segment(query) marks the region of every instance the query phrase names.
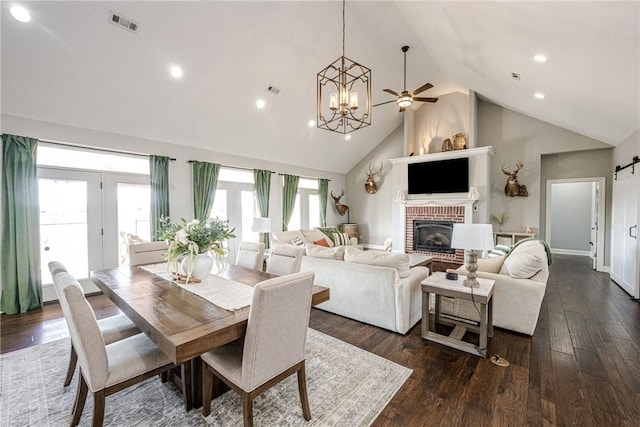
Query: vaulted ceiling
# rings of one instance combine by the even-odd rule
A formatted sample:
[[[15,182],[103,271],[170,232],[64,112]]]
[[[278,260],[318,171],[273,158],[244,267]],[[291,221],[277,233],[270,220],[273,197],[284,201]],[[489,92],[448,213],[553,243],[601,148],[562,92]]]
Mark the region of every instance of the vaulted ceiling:
[[[19,23],[8,14],[12,3],[2,2],[1,53],[2,113],[23,117],[202,148],[341,173],[345,173],[403,121],[394,103],[374,108],[371,127],[355,132],[348,142],[342,135],[307,126],[316,113],[316,73],[341,55],[342,3],[333,1],[273,2],[142,2],[48,1],[21,3],[32,13],[31,23]],[[402,45],[411,45],[407,61],[409,90],[430,81],[435,87],[420,96],[437,96],[471,89],[495,103],[615,146],[640,127],[640,2],[371,2],[349,1],[346,6],[346,56],[372,69],[373,104],[393,99],[381,90],[402,88]],[[112,10],[140,23],[136,34],[108,22]],[[179,64],[185,72],[181,80],[170,77],[168,67]],[[533,61],[534,54],[547,55],[547,63]],[[266,90],[271,84],[281,90],[276,96]],[[267,103],[263,110],[254,105],[259,97]],[[535,91],[546,94],[544,101],[534,98]],[[520,73],[520,81],[513,80],[511,72]]]

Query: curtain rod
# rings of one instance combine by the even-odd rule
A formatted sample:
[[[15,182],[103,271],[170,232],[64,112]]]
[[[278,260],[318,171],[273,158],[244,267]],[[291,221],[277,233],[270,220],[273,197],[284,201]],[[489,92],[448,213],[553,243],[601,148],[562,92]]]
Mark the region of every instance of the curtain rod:
[[[148,158],[151,155],[140,153],[132,152],[110,149],[93,147],[61,142],[53,141],[49,140],[39,139],[40,142],[47,144],[63,146],[68,147],[85,149],[87,150],[103,152],[119,154],[124,154],[133,156],[144,157]],[[170,158],[170,161],[176,161],[176,158]]]
[[[220,164],[221,167],[234,169],[243,170],[248,170],[252,171],[256,168],[252,168],[244,167],[230,165]],[[195,160],[188,160],[188,164],[189,162],[190,164],[196,162]],[[275,173],[275,171],[268,171],[271,173]]]
[[[301,178],[310,179],[323,179],[325,178],[313,177],[309,176],[297,175]],[[292,174],[279,173],[279,175],[283,176],[284,175],[294,175]],[[332,180],[328,179],[326,180],[329,182]]]

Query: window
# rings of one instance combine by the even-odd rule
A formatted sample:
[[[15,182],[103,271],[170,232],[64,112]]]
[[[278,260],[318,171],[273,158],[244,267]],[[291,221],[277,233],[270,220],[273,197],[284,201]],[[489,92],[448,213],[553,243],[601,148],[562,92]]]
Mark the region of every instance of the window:
[[[321,226],[320,219],[320,196],[317,194],[308,194],[308,202],[309,210],[308,208],[309,227],[317,227]]]
[[[259,242],[259,234],[252,231],[253,218],[259,215],[256,200],[255,191],[242,190],[241,195],[242,228],[242,241],[246,241]]]
[[[296,198],[293,211],[288,224],[288,230],[297,230],[303,228],[301,222],[302,224],[301,217],[301,210],[300,195],[299,192],[296,196]]]
[[[38,166],[51,166],[68,168],[73,169],[87,169],[104,171],[142,174],[149,175],[149,161],[146,157],[112,153],[114,154],[110,154],[88,149],[76,148],[71,147],[67,148],[61,148],[58,146],[47,145],[46,142],[39,144],[37,152],[37,162]]]
[[[288,230],[305,229],[321,226],[319,208],[320,198],[318,192],[318,179],[313,179],[300,177],[298,184],[298,189],[293,212],[288,225]]]
[[[218,188],[215,194],[214,203],[211,210],[210,218],[217,218],[223,220],[228,220],[227,207],[227,189]]]

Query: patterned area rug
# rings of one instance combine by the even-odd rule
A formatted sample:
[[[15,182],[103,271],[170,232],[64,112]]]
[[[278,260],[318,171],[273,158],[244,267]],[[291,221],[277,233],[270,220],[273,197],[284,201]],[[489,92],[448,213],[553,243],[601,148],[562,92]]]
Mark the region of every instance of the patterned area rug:
[[[292,376],[254,400],[254,421],[257,426],[367,426],[372,423],[410,375],[411,370],[309,328],[306,365],[309,396],[312,418],[308,423],[304,420],[299,402],[296,375]],[[65,339],[0,356],[1,367],[0,388],[0,426],[56,426],[69,425],[77,384],[78,372],[69,388],[62,387],[69,354],[69,340]],[[242,426],[242,412],[240,399],[236,393],[229,391],[212,402],[212,414],[205,418],[199,408],[186,413],[179,392],[169,383],[161,383],[157,377],[106,398],[105,426]],[[88,396],[80,425],[91,425],[92,397]]]

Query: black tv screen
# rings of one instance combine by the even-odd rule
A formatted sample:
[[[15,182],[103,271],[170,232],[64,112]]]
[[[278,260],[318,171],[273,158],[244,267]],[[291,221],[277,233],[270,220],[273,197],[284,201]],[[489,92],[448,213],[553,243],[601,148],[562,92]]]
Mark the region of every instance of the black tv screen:
[[[469,158],[457,158],[455,159],[408,164],[408,194],[456,193],[469,192]]]

